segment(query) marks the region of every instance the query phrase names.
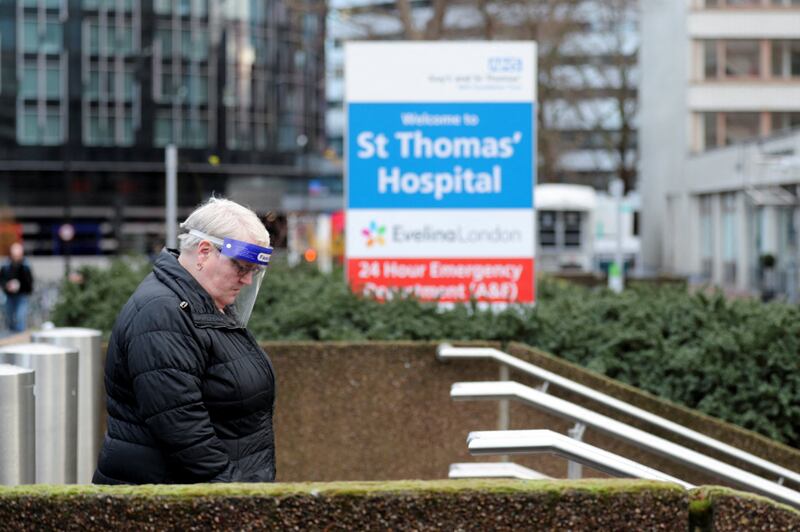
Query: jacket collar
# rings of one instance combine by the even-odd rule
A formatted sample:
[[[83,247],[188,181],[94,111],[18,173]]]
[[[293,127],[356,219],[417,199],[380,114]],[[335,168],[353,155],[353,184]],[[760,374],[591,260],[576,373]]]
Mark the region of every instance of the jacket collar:
[[[229,315],[221,313],[216,307],[211,296],[205,290],[194,278],[178,261],[179,250],[166,248],[155,258],[153,272],[156,278],[176,294],[182,301],[189,305],[183,310],[188,311],[196,326],[201,327],[226,328],[239,328],[234,319]]]

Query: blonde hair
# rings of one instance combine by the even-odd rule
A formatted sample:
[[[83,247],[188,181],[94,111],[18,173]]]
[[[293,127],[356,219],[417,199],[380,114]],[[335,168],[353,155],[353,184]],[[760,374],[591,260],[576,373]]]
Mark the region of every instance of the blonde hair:
[[[218,238],[241,238],[242,229],[244,230],[248,241],[263,246],[270,246],[270,237],[267,230],[257,215],[250,209],[228,199],[212,197],[205,203],[196,208],[180,226],[186,232],[178,236],[180,242],[179,247],[181,252],[196,248],[203,239],[187,233],[193,229]]]

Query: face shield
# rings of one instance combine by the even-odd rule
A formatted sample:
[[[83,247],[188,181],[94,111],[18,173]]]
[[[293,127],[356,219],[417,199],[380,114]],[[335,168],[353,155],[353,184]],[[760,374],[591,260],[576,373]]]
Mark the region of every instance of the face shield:
[[[242,285],[233,302],[225,308],[226,313],[230,312],[239,326],[246,327],[250,317],[273,250],[273,247],[266,247],[230,238],[223,239],[192,229],[189,234],[208,241],[212,243],[220,253],[222,259],[228,262],[231,274],[238,277]]]

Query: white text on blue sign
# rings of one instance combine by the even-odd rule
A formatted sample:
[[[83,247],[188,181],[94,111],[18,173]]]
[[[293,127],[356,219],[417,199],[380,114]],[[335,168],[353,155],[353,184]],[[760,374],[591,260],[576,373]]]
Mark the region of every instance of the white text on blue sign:
[[[376,207],[415,208],[443,207],[458,208],[530,208],[532,204],[532,186],[533,143],[531,125],[532,103],[503,103],[491,104],[459,103],[455,104],[350,104],[348,111],[350,148],[348,201],[350,208]]]

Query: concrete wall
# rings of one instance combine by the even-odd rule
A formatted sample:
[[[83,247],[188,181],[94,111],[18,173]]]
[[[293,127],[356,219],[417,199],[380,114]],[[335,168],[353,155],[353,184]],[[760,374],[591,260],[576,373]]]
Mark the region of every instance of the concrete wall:
[[[450,401],[450,385],[458,381],[497,380],[500,374],[497,364],[485,361],[457,361],[442,363],[435,360],[436,343],[270,343],[265,345],[278,375],[277,409],[275,419],[279,481],[446,479],[450,463],[466,461],[493,461],[501,457],[471,457],[467,452],[466,435],[472,430],[493,430],[503,426],[499,401]],[[672,404],[520,344],[512,344],[508,352],[631,403],[796,470],[800,469],[800,452],[744,430]],[[696,472],[592,430],[587,430],[585,441],[697,484],[720,483],[719,479]],[[551,429],[565,434],[572,424],[522,404],[510,402],[508,429]],[[566,478],[567,461],[550,455],[516,456],[512,460],[554,477]],[[556,395],[611,415],[582,399],[554,391]],[[539,383],[513,372],[510,378],[531,385]],[[606,476],[584,467],[586,476]]]

